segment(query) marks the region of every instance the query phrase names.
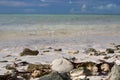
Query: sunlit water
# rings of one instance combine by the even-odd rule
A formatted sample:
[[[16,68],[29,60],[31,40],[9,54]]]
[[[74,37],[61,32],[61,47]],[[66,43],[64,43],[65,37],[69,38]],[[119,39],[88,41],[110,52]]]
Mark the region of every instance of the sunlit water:
[[[38,15],[34,14],[30,15],[18,14],[13,14],[9,15],[5,14],[6,15],[1,14],[0,17],[0,47],[11,47],[19,46],[44,45],[79,45],[84,44],[88,46],[92,46],[102,44],[107,44],[112,42],[119,43],[120,39],[120,15]]]

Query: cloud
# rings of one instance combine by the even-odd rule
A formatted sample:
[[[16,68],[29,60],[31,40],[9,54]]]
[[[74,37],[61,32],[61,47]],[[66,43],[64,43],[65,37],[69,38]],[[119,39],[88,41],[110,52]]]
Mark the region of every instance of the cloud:
[[[107,3],[106,8],[115,8],[116,6],[116,4],[108,4]]]
[[[27,4],[25,2],[17,1],[0,1],[0,5],[7,6],[26,6]]]
[[[117,5],[116,4],[108,3],[110,4],[102,5],[95,7],[93,8],[102,9],[100,10],[105,9],[113,9],[117,7]]]
[[[85,11],[87,7],[86,4],[83,4],[81,8],[82,11]]]
[[[27,12],[35,12],[37,10],[33,9],[25,9],[22,11]]]
[[[32,3],[28,2],[16,1],[0,1],[0,7],[2,4],[2,6],[15,7],[31,7],[35,6],[40,7],[44,7],[50,5],[47,3],[41,3],[40,2],[38,3],[39,2],[35,3],[30,2]],[[44,1],[46,0],[41,0]]]

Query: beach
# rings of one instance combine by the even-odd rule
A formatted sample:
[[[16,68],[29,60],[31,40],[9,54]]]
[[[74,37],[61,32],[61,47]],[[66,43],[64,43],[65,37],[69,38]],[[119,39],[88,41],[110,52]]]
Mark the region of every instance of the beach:
[[[97,50],[98,51],[103,51],[105,52],[107,48],[115,48],[109,44],[112,44],[110,43],[120,44],[120,31],[119,33],[120,27],[120,15],[34,15],[20,15],[16,14],[8,15],[2,15],[1,13],[0,18],[0,62],[0,73],[1,75],[7,72],[8,70],[4,69],[7,64],[12,64],[13,62],[18,63],[20,62],[15,60],[17,59],[18,60],[25,61],[32,64],[51,64],[53,60],[65,57],[69,59],[69,58],[74,57],[78,59],[78,63],[92,61],[99,64],[99,59],[104,60],[103,58],[106,57],[102,55],[98,56],[91,56],[84,53],[86,49],[93,48]],[[20,53],[26,48],[28,48],[32,50],[38,50],[39,54],[36,56],[20,56]],[[119,55],[119,51],[117,54],[117,52],[113,54],[108,54],[106,54],[111,56],[111,58],[105,61],[109,63],[113,63],[114,62],[116,58],[112,59],[112,55]],[[103,76],[96,76],[95,75],[94,79],[90,78],[90,80],[100,80]],[[76,50],[80,51],[76,54],[69,54],[68,52],[72,50]],[[62,51],[55,51],[55,49],[62,49]],[[48,49],[51,47],[53,49]],[[11,56],[7,57],[5,57],[9,55]],[[8,61],[6,62],[1,62],[3,61]]]

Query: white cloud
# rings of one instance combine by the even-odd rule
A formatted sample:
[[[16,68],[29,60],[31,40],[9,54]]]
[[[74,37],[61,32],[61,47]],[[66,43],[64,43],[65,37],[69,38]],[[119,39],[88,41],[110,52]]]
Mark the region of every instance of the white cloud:
[[[86,4],[83,4],[81,8],[82,11],[85,11],[87,7]]]
[[[115,8],[117,6],[114,4],[108,4],[107,3],[106,8]]]
[[[20,7],[33,6],[41,6],[42,7],[50,5],[47,3],[38,3],[34,4],[36,3],[31,3],[19,1],[0,1],[0,5],[13,7]],[[46,0],[41,0],[44,1]]]
[[[26,6],[27,4],[25,2],[17,1],[0,1],[0,5],[7,6]]]
[[[108,3],[110,4],[102,5],[95,7],[93,8],[102,9],[100,10],[105,9],[112,9],[117,7],[117,5],[116,4]]]
[[[24,9],[24,12],[35,12],[37,10],[33,9]]]

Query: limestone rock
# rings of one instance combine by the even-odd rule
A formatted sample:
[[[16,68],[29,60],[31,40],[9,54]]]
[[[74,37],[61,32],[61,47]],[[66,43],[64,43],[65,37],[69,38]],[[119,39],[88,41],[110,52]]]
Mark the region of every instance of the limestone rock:
[[[60,73],[68,72],[73,69],[73,66],[71,62],[63,58],[59,58],[61,59],[55,59],[52,63],[52,70],[54,71],[58,71]]]

